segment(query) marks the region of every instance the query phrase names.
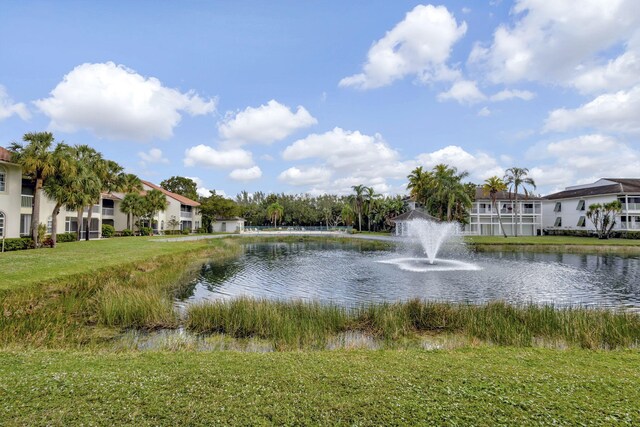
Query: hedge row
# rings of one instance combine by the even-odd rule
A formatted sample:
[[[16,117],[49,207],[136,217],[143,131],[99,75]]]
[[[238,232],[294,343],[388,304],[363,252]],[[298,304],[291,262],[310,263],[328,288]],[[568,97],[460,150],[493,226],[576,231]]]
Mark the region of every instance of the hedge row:
[[[547,229],[543,231],[545,235],[554,236],[563,236],[586,237],[597,237],[595,231],[591,230],[573,230],[551,229]],[[640,231],[624,230],[615,230],[610,233],[610,238],[633,239],[640,239]]]

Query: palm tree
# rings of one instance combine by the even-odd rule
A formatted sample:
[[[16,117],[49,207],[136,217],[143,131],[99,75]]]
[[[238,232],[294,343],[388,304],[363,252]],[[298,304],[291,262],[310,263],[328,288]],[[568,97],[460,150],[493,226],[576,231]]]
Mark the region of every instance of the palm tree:
[[[341,213],[341,217],[345,224],[345,225],[349,226],[352,225],[355,219],[355,213],[350,203],[345,203],[342,208]]]
[[[407,188],[410,193],[410,197],[415,201],[419,203],[424,203],[426,198],[426,193],[432,176],[431,172],[424,171],[422,166],[417,166],[408,176],[408,181]]]
[[[56,203],[52,212],[52,226],[51,233],[52,247],[56,247],[57,239],[57,220],[62,206],[72,204],[72,200],[74,195],[71,188],[71,182],[75,177],[77,172],[76,165],[71,156],[70,147],[65,144],[59,143],[53,152],[53,156],[56,172],[47,179],[43,187],[43,191],[48,198]]]
[[[364,194],[366,187],[362,185],[351,186],[355,193],[352,197],[354,211],[358,216],[358,226],[360,233],[362,230],[361,226],[362,220],[362,216],[364,204]]]
[[[273,202],[275,203],[270,204],[267,209],[267,215],[270,220],[274,223],[274,227],[277,227],[277,223],[278,219],[282,218],[284,214],[284,208],[277,202]]]
[[[12,154],[12,161],[21,166],[23,174],[35,179],[35,185],[30,228],[30,233],[37,248],[39,244],[38,237],[38,226],[40,222],[40,195],[46,179],[55,173],[56,169],[56,164],[51,147],[55,140],[51,132],[38,132],[36,133],[26,133],[23,137],[24,145],[15,142],[10,145],[9,150]]]
[[[142,196],[136,193],[127,193],[120,204],[120,211],[127,215],[127,229],[133,230],[133,216],[140,211],[140,207],[142,203]]]
[[[145,198],[145,202],[149,211],[150,215],[150,224],[152,230],[153,228],[153,223],[155,214],[160,212],[166,210],[169,204],[164,193],[159,190],[153,189],[146,194]]]
[[[366,211],[368,231],[371,231],[371,217],[373,216],[377,202],[380,199],[381,195],[375,193],[375,190],[371,187],[365,187],[365,191],[364,198],[366,205],[365,209]]]
[[[468,208],[472,204],[471,200],[462,183],[462,179],[466,178],[469,174],[466,172],[457,173],[457,168],[443,164],[439,164],[434,167],[432,174],[432,185],[434,192],[433,197],[437,203],[438,207],[438,213],[441,220],[444,216],[444,211],[446,208],[446,220],[450,222],[453,218],[453,209],[459,203]]]
[[[126,194],[131,193],[140,193],[143,189],[142,183],[140,179],[137,175],[128,173],[122,173],[119,177],[119,190]]]
[[[506,170],[506,173],[504,179],[505,183],[509,188],[509,192],[511,196],[512,189],[515,196],[515,228],[514,232],[516,237],[518,236],[518,192],[519,188],[522,188],[525,194],[525,198],[529,196],[529,190],[525,185],[529,185],[534,189],[536,188],[536,184],[532,178],[527,177],[529,170],[526,168],[513,167]]]
[[[500,192],[504,192],[507,190],[507,186],[503,180],[496,176],[494,176],[485,180],[485,181],[482,187],[483,193],[485,195],[489,195],[492,201],[492,205],[495,209],[498,216],[499,223],[503,234],[506,239],[507,235],[504,229],[502,221],[500,214],[500,210],[497,205],[497,194]]]

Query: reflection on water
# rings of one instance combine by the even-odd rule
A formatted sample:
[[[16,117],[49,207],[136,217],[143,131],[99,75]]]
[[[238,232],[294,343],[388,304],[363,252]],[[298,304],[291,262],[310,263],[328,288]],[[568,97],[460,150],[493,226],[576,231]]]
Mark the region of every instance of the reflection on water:
[[[609,255],[534,253],[488,253],[470,254],[458,249],[445,254],[431,267],[410,248],[401,248],[391,251],[366,251],[357,246],[335,243],[302,243],[274,243],[246,244],[242,257],[223,264],[207,264],[203,266],[197,279],[180,299],[186,303],[243,296],[272,299],[301,299],[352,305],[371,302],[396,301],[414,298],[443,301],[480,303],[495,300],[503,300],[516,303],[553,303],[559,305],[575,304],[614,307],[640,308],[640,258]]]

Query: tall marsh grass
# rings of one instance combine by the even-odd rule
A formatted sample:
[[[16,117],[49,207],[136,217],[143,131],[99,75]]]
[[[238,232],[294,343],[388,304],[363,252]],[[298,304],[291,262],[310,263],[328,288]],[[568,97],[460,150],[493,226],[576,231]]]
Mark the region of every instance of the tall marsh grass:
[[[297,301],[272,301],[242,298],[228,301],[219,301],[194,305],[188,308],[186,324],[187,328],[198,333],[223,333],[235,338],[258,338],[272,340],[276,349],[325,348],[331,338],[348,331],[361,331],[388,342],[427,333],[446,333],[461,334],[497,345],[518,346],[532,346],[540,341],[557,343],[591,349],[610,349],[636,347],[640,344],[640,316],[632,313],[577,307],[556,308],[550,305],[510,305],[503,302],[494,302],[482,305],[440,303],[412,300],[407,302],[375,304],[348,309],[336,305]]]

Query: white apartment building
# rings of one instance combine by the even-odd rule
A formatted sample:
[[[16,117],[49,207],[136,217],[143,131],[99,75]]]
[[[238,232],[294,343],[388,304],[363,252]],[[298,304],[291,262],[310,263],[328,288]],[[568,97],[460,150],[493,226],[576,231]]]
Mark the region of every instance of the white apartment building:
[[[13,238],[30,235],[30,228],[34,195],[33,184],[30,180],[23,178],[21,168],[17,165],[10,162],[11,155],[9,151],[0,146],[0,238]],[[176,230],[189,229],[195,231],[203,222],[198,208],[201,204],[180,195],[175,194],[147,181],[143,181],[144,190],[158,189],[166,195],[168,203],[167,210],[156,215],[155,231],[160,232],[169,229],[168,223],[172,216],[180,223]],[[127,216],[121,212],[120,207],[124,194],[120,193],[102,193],[100,202],[92,207],[92,216],[89,232],[90,238],[99,238],[103,224],[110,224],[119,232],[127,227]],[[57,219],[58,233],[71,232],[75,233],[78,229],[77,212],[62,205]],[[47,224],[48,233],[52,232],[52,216],[55,203],[42,192],[40,196],[40,222]],[[82,214],[83,220],[79,227],[83,233],[87,231],[88,208]]]
[[[516,211],[515,193],[500,192],[496,193],[496,205],[500,213],[499,216],[488,194],[484,193],[480,186],[476,190],[475,200],[472,205],[469,217],[469,224],[465,225],[464,230],[465,234],[480,235],[503,235],[499,221],[500,216],[504,230],[509,237],[515,235],[516,229],[519,236],[533,236],[542,234],[543,224],[543,198],[518,194],[517,210]]]
[[[603,178],[593,183],[568,187],[563,191],[546,196],[543,205],[543,225],[545,230],[555,231],[566,230],[574,230],[595,231],[595,226],[586,218],[586,213],[590,205],[598,203],[605,204],[619,199],[622,205],[622,212],[616,216],[616,224],[613,230],[640,230],[640,179]]]

